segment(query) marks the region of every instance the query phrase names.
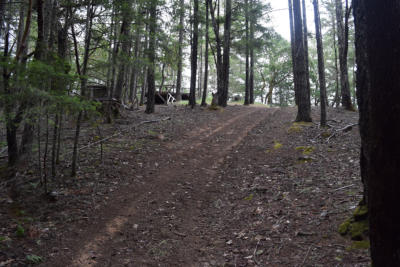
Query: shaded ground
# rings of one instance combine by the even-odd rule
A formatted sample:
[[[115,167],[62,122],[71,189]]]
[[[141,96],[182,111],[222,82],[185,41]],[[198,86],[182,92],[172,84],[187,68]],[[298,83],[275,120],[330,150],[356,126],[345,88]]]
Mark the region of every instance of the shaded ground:
[[[6,196],[2,197],[1,220],[0,266],[21,266],[33,261],[25,259],[27,255],[40,255],[43,266],[309,266],[369,266],[368,251],[349,249],[351,242],[337,234],[338,225],[349,215],[360,199],[359,164],[358,158],[359,140],[357,127],[342,131],[345,126],[356,123],[358,119],[356,113],[330,109],[331,129],[319,129],[317,124],[293,124],[296,109],[290,108],[283,109],[231,106],[222,111],[192,110],[184,107],[159,108],[158,112],[150,117],[139,113],[126,114],[125,119],[119,122],[119,130],[125,133],[103,144],[104,160],[99,160],[99,145],[82,151],[80,171],[76,180],[61,176],[54,186],[58,193],[56,202],[33,198],[27,203],[18,199],[30,199],[26,195],[13,200]],[[134,127],[145,120],[158,120],[170,118],[153,124],[144,124]],[[111,135],[116,125],[103,130],[103,136]],[[17,237],[19,225],[25,230],[24,237]],[[96,136],[94,132],[85,134],[88,142]]]

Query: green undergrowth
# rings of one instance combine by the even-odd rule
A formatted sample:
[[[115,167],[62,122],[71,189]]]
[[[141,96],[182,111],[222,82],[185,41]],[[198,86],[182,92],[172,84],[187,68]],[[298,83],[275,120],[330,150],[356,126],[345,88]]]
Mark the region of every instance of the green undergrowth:
[[[338,231],[342,236],[346,236],[350,238],[353,242],[351,246],[347,248],[348,250],[359,249],[369,249],[369,242],[368,238],[369,234],[368,213],[367,206],[359,204],[353,213],[353,215],[341,224],[339,226]]]
[[[308,155],[312,154],[315,149],[315,147],[311,146],[301,146],[294,148],[298,151],[302,151],[303,155]]]

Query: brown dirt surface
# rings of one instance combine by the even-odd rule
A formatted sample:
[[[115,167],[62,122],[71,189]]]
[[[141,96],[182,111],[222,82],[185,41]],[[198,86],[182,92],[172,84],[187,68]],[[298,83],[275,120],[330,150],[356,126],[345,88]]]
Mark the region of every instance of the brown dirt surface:
[[[318,110],[313,110],[314,124],[293,124],[296,113],[295,108],[275,108],[232,106],[216,111],[199,108],[179,107],[159,107],[154,115],[146,115],[141,112],[127,112],[122,119],[111,125],[101,128],[101,137],[97,131],[86,126],[83,141],[89,143],[103,137],[116,135],[102,144],[103,158],[100,160],[100,146],[96,145],[81,151],[79,172],[76,178],[68,178],[66,168],[60,171],[59,178],[52,185],[57,194],[54,201],[38,197],[34,190],[12,199],[2,190],[0,214],[0,266],[25,266],[33,263],[32,255],[40,255],[39,266],[370,266],[368,250],[352,249],[350,240],[339,235],[338,227],[352,212],[361,198],[361,186],[359,174],[359,135],[357,126],[344,127],[358,123],[358,114],[338,109],[329,109],[330,128],[323,129],[318,126]],[[25,232],[18,237],[17,231],[21,226]],[[140,123],[155,120],[151,123]]]

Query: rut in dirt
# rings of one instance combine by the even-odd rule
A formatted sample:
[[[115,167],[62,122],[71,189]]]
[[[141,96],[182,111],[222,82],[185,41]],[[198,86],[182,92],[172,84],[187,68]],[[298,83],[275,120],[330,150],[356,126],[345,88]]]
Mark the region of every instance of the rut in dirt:
[[[114,203],[111,208],[113,216],[102,226],[97,226],[95,231],[83,235],[81,239],[76,242],[75,252],[71,260],[57,258],[53,264],[66,264],[72,266],[126,266],[157,265],[157,258],[162,256],[164,264],[171,265],[183,265],[195,263],[194,253],[208,244],[203,238],[203,230],[209,226],[199,223],[199,217],[203,208],[209,205],[210,194],[214,185],[215,176],[225,157],[235,149],[256,125],[274,113],[275,109],[249,108],[241,108],[224,121],[217,121],[207,125],[203,125],[186,133],[179,141],[169,145],[169,157],[168,164],[162,164],[153,175],[154,182],[146,185],[141,189],[142,195],[130,196],[121,203]],[[168,258],[163,255],[164,251],[168,251]],[[162,246],[168,246],[167,250]]]

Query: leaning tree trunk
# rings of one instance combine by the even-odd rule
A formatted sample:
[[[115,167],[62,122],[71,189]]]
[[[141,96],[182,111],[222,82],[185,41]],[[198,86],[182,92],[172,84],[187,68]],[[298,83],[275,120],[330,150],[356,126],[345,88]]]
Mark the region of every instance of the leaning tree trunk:
[[[343,11],[342,0],[335,0],[336,15],[337,23],[337,29],[339,52],[340,73],[341,95],[341,101],[344,108],[348,110],[353,110],[350,91],[350,87],[348,73],[347,57],[348,53],[348,17],[347,13],[348,9],[347,0],[346,1],[346,12],[345,21],[343,22],[344,18],[343,17]]]
[[[308,122],[312,121],[311,117],[309,92],[307,92],[307,80],[306,71],[304,43],[303,36],[303,31],[301,12],[300,0],[293,0],[293,7],[295,38],[295,45],[296,49],[295,58],[295,80],[294,78],[295,89],[298,93],[298,113],[295,121],[303,121]]]
[[[362,142],[362,152],[365,158],[361,165],[362,174],[369,174],[366,181],[368,190],[369,227],[371,246],[371,257],[374,266],[400,266],[400,214],[397,210],[400,192],[400,181],[399,177],[400,169],[399,161],[400,155],[400,144],[399,139],[400,133],[399,122],[400,106],[398,101],[400,97],[400,27],[400,6],[398,1],[392,1],[354,0],[354,10],[356,30],[356,46],[357,64],[362,64],[357,71],[358,100],[360,105],[360,126]]]
[[[318,0],[313,0],[314,10],[314,16],[316,32],[317,45],[318,61],[319,84],[320,86],[320,96],[321,114],[321,118],[320,122],[321,126],[326,126],[326,85],[325,75],[324,56],[322,37],[321,30],[320,21],[320,17]]]
[[[149,25],[149,46],[147,52],[147,56],[149,64],[147,71],[147,84],[148,88],[147,95],[146,112],[147,114],[154,113],[155,109],[155,61],[156,37],[157,9],[157,4],[156,0],[151,0],[149,4],[149,18],[150,16]]]

